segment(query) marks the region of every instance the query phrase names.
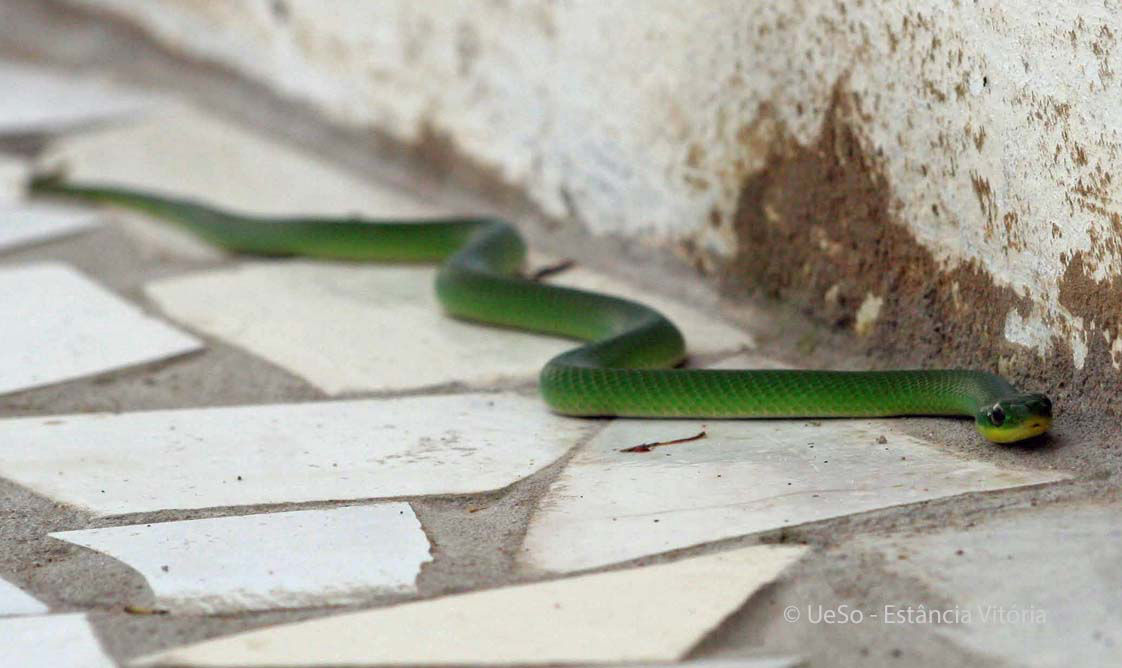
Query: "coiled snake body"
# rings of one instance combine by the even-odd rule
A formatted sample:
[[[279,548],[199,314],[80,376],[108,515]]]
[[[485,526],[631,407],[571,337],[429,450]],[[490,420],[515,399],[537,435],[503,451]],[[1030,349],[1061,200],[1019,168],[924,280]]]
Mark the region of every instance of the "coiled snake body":
[[[174,222],[205,240],[233,252],[261,255],[298,255],[324,259],[442,261],[436,284],[437,295],[447,312],[456,317],[577,339],[587,342],[548,361],[540,373],[540,393],[552,409],[565,415],[590,416],[742,418],[950,415],[972,417],[981,435],[994,442],[1013,442],[1046,432],[1052,421],[1052,404],[1045,395],[1020,393],[999,375],[973,370],[826,371],[818,370],[714,370],[673,368],[685,358],[685,344],[679,329],[662,314],[642,304],[601,294],[550,285],[519,276],[526,246],[515,228],[501,220],[468,218],[412,221],[370,221],[361,219],[265,218],[234,214],[192,201],[108,186],[68,184],[47,176],[32,183],[34,192],[80,198],[124,206]]]

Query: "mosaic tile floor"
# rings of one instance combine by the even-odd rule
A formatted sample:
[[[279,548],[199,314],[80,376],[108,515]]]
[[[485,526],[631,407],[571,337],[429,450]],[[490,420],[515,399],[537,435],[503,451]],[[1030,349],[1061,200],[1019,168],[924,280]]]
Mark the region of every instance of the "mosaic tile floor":
[[[211,666],[662,664],[721,668],[825,665],[821,655],[803,656],[810,604],[795,598],[784,634],[756,620],[802,582],[821,581],[828,556],[823,545],[782,544],[785,529],[929,502],[1063,482],[1065,473],[973,461],[885,420],[693,421],[578,420],[550,415],[533,394],[534,372],[565,342],[457,323],[442,317],[431,296],[431,268],[233,259],[135,215],[26,201],[20,193],[31,159],[3,156],[0,249],[0,502],[0,666]],[[41,163],[74,175],[190,195],[257,212],[431,215],[448,209],[359,179],[330,164],[176,100],[23,65],[0,63],[0,85],[20,94],[0,103],[0,135],[53,134]],[[985,606],[1004,588],[1009,567],[1021,573],[1003,605],[1041,608],[1051,620],[990,628],[968,624],[909,629],[917,648],[948,646],[981,666],[991,659],[1026,665],[1063,665],[1065,638],[1079,638],[1084,666],[1122,652],[1118,626],[1097,624],[1098,613],[1116,616],[1118,531],[1100,507],[1003,516],[974,526],[903,535],[875,531],[846,544],[884,574],[916,584],[902,590],[919,605]],[[694,351],[729,364],[776,365],[755,352],[753,335],[707,312],[579,266],[556,281],[634,297],[658,306],[682,326]],[[623,452],[631,446],[703,433],[705,438],[644,452]],[[1057,582],[1055,562],[1082,558],[1094,563]],[[1073,606],[1054,590],[1076,588],[1094,606]],[[85,406],[82,397],[111,397],[113,410]],[[847,601],[849,583],[821,606]],[[727,628],[761,629],[730,641]]]

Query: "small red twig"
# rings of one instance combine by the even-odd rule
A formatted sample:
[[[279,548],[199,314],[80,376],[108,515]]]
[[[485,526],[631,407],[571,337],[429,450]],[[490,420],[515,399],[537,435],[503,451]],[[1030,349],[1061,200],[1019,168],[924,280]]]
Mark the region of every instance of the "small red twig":
[[[672,440],[656,442],[646,443],[641,444],[620,450],[620,452],[627,453],[643,453],[648,452],[657,447],[672,445],[699,440],[707,436],[707,432],[704,430],[693,436]]]

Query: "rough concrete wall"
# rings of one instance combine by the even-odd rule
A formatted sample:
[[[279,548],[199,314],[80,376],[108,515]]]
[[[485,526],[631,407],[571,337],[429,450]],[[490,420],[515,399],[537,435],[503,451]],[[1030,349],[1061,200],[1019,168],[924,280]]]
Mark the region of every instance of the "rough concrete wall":
[[[333,120],[382,132],[403,142],[449,141],[464,155],[527,193],[547,214],[579,220],[595,233],[612,233],[670,246],[731,285],[758,285],[853,330],[900,361],[982,364],[1052,388],[1113,389],[1122,360],[1122,154],[1122,35],[1122,3],[1112,0],[1062,2],[937,0],[893,2],[798,0],[777,3],[665,0],[586,2],[290,0],[70,0],[125,16],[174,49],[218,61],[324,110]]]

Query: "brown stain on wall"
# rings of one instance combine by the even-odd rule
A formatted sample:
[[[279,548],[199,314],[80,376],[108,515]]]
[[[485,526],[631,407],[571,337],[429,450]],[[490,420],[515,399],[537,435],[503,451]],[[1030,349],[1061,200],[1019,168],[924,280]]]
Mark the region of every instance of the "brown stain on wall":
[[[988,240],[992,238],[994,233],[994,225],[996,220],[998,209],[996,201],[990,184],[988,180],[979,174],[972,172],[970,176],[973,190],[978,201],[982,213],[985,219],[985,238]]]
[[[970,367],[1000,372],[1027,389],[1046,391],[1061,400],[1069,395],[1075,375],[1070,345],[1056,337],[1046,358],[1004,339],[1005,321],[1010,309],[1027,318],[1033,303],[1009,287],[998,286],[988,272],[974,261],[945,267],[894,216],[892,191],[874,156],[865,150],[852,118],[853,99],[837,88],[816,142],[806,147],[781,131],[770,148],[768,167],[744,180],[733,222],[739,250],[721,280],[730,292],[754,291],[797,305],[813,317],[838,327],[853,328],[856,311],[870,293],[885,300],[868,335],[859,339],[874,362],[885,367]],[[986,222],[997,218],[989,183],[977,176],[972,178]],[[1017,226],[1014,218],[1001,221],[1007,226]]]
[[[1092,278],[1091,260],[1086,252],[1079,251],[1074,253],[1068,262],[1060,283],[1059,302],[1075,316],[1083,319],[1088,349],[1084,367],[1088,369],[1113,370],[1113,363],[1122,361],[1122,355],[1116,358],[1110,350],[1114,339],[1122,335],[1122,279],[1116,276],[1102,279]],[[1118,394],[1118,384],[1117,376],[1112,384],[1094,383],[1090,388],[1097,393]]]

